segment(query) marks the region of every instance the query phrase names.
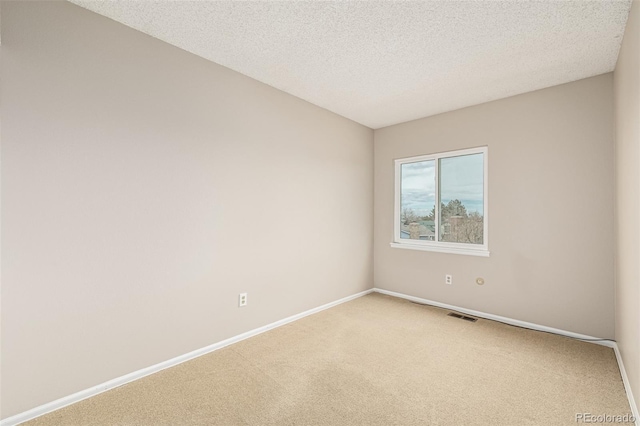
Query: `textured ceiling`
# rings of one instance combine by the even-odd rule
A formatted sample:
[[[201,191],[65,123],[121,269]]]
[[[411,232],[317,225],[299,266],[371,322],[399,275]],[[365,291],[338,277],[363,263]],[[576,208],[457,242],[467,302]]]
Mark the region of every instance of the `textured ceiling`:
[[[282,2],[260,1],[116,1],[70,0],[74,3],[193,53],[213,61],[372,128],[377,128],[609,72],[614,69],[630,5],[630,0],[569,1],[555,0],[531,1],[414,1],[408,2],[304,1]]]

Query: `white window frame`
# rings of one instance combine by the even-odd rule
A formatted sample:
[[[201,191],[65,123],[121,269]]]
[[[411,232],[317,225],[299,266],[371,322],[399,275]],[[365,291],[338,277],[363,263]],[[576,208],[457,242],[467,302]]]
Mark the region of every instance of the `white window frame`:
[[[394,221],[393,225],[394,233],[394,241],[390,243],[391,247],[397,248],[468,255],[488,257],[490,255],[488,243],[488,209],[488,148],[484,146],[475,148],[451,151],[398,159],[394,160],[395,168],[395,184]],[[439,219],[441,206],[439,182],[440,176],[439,159],[475,154],[483,153],[483,211],[483,245],[475,244],[448,242],[439,241],[440,230]],[[435,241],[401,239],[401,170],[403,164],[426,161],[434,159],[435,169],[435,194],[436,214],[434,219],[435,225]]]

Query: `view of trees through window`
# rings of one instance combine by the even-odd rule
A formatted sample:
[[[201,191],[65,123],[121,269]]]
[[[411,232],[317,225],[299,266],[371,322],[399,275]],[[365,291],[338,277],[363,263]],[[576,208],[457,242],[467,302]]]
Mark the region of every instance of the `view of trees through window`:
[[[484,162],[483,153],[475,153],[470,155],[455,156],[423,161],[405,163],[401,165],[401,185],[400,238],[407,239],[448,242],[475,244],[484,244]],[[439,187],[438,195],[440,208],[436,209],[436,172],[439,177],[438,181]],[[439,229],[436,233],[436,218],[438,216]]]
[[[484,226],[482,214],[476,211],[467,212],[464,205],[461,201],[456,199],[448,202],[448,204],[441,204],[441,232],[439,237],[439,241],[478,244],[483,244],[483,230]],[[420,217],[412,208],[405,208],[402,210],[401,221],[402,228],[407,231],[401,233],[401,238],[407,239],[412,238],[410,232],[411,224],[417,224],[420,234],[414,234],[413,239],[434,240],[435,232],[435,207],[429,215]]]

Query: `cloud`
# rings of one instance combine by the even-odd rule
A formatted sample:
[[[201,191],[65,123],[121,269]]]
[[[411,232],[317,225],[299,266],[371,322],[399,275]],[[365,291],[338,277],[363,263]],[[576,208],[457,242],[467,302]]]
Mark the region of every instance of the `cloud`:
[[[429,160],[427,161],[403,164],[401,169],[402,187],[402,191],[413,190],[420,190],[432,193],[435,193],[435,160]]]
[[[418,162],[410,163],[406,163],[402,165],[402,174],[403,180],[405,177],[420,176],[426,174],[424,173],[433,175],[435,171],[435,160],[429,160],[427,161]]]
[[[440,159],[440,197],[442,202],[446,203],[454,199],[459,199],[469,211],[483,212],[484,196],[484,189],[483,185],[484,173],[483,169],[484,165],[482,153]],[[410,208],[420,215],[425,215],[430,213],[435,204],[435,160],[402,164],[401,173],[401,200],[403,208]]]

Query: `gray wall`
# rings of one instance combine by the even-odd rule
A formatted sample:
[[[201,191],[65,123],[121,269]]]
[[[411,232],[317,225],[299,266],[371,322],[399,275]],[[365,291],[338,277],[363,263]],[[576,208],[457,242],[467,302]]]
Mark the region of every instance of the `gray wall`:
[[[66,2],[2,2],[2,390],[2,418],[7,417],[91,386],[372,287],[372,203],[373,165],[372,130]],[[237,296],[248,291],[249,305],[237,309]]]
[[[616,311],[615,322],[616,338],[631,385],[637,406],[640,406],[640,229],[639,221],[640,193],[640,4],[637,0],[633,2],[614,76],[616,147],[616,221],[617,225],[616,270]]]
[[[612,74],[592,78],[381,129],[375,132],[375,179],[374,274],[376,287],[489,313],[604,338],[614,338],[614,232],[613,105]],[[388,246],[393,238],[393,159],[484,145],[489,148],[489,258],[398,249]],[[453,274],[453,285],[444,285],[444,274]],[[487,283],[483,286],[475,285],[475,277],[483,277]]]

